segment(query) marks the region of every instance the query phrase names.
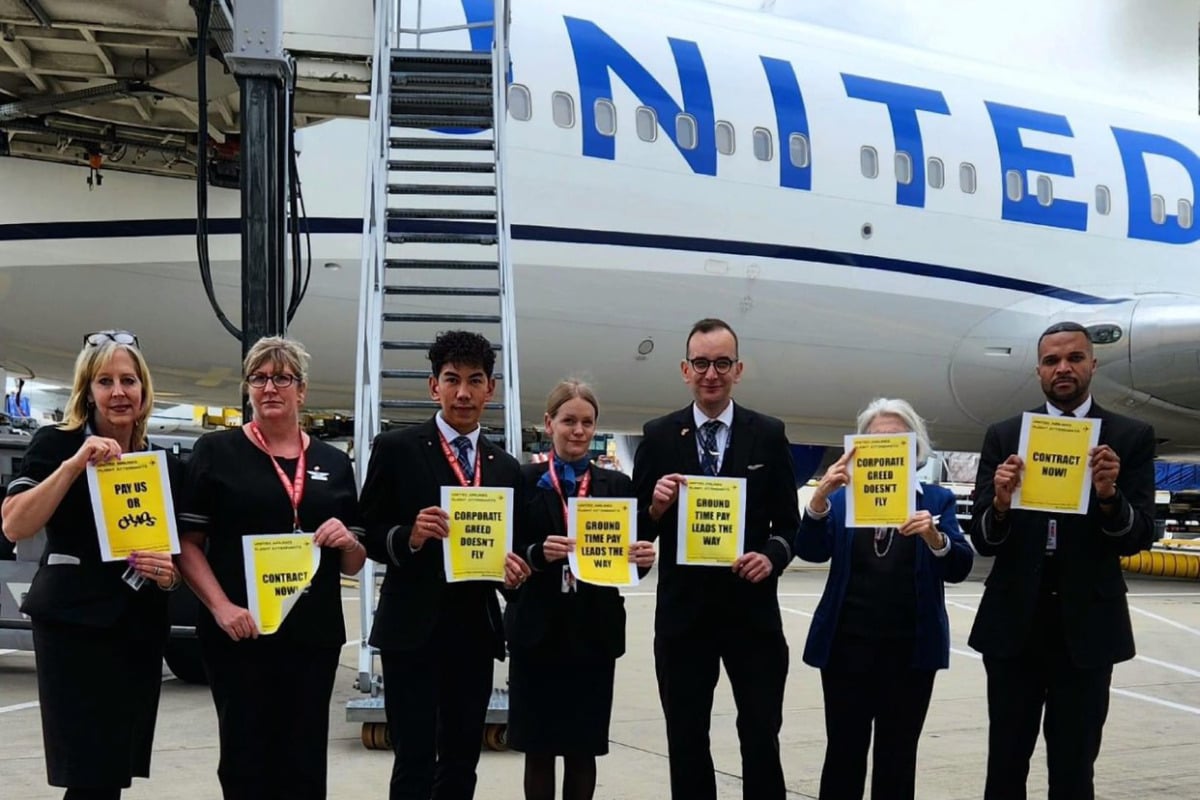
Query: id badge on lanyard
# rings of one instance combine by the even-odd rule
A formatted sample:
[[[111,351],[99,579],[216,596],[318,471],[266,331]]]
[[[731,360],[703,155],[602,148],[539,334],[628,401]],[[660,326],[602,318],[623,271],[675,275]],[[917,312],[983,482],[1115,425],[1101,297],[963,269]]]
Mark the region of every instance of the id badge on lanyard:
[[[552,453],[550,460],[549,467],[550,480],[560,500],[564,519],[564,530],[569,530],[569,506],[554,467],[554,457]],[[564,593],[577,592],[577,579],[573,574],[568,563],[564,563],[562,570],[561,586],[560,591]],[[590,489],[591,473],[590,468],[578,484],[577,497],[587,497]]]

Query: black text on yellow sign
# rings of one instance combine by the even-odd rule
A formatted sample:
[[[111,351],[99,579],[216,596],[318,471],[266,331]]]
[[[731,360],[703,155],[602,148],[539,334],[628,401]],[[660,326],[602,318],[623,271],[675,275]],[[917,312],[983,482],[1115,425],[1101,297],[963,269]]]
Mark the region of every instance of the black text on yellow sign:
[[[847,491],[847,523],[848,527],[871,526],[884,526],[893,527],[903,525],[915,512],[915,485],[913,476],[915,457],[915,437],[911,434],[847,435],[845,442],[846,449],[854,448],[854,454],[849,465],[849,481]]]

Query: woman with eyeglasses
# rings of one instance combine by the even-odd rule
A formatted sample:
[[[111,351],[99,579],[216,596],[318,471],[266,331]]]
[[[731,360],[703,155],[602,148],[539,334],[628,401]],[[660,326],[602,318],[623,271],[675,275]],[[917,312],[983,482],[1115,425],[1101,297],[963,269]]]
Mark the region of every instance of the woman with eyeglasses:
[[[46,549],[21,610],[31,617],[48,779],[51,785],[66,788],[65,800],[113,800],[137,777],[148,777],[162,675],[162,657],[168,629],[166,592],[177,587],[179,579],[170,553],[137,552],[124,561],[102,562],[86,474],[87,465],[105,463],[125,453],[149,449],[147,425],[154,399],[150,374],[135,336],[127,331],[105,331],[88,334],[75,363],[72,387],[62,424],[40,428],[30,442],[19,474],[11,483],[2,510],[4,536],[15,543],[46,530]],[[165,453],[173,487],[180,483],[179,461]],[[124,579],[131,567],[145,582]]]
[[[349,457],[331,445],[309,437],[300,427],[300,411],[306,395],[309,356],[299,343],[280,337],[259,339],[244,358],[244,374],[254,418],[239,429],[209,433],[197,441],[188,464],[185,498],[181,512],[181,571],[203,604],[197,631],[218,717],[220,746],[218,777],[226,800],[301,800],[325,797],[329,707],[338,659],[345,637],[339,577],[359,572],[367,554],[359,539],[356,485]],[[275,634],[261,635],[248,606],[242,537],[308,532],[320,550],[319,567]]]
[[[913,800],[918,742],[929,705],[936,671],[949,667],[949,631],[943,584],[962,582],[971,571],[974,553],[958,526],[955,495],[944,487],[919,482],[916,489],[916,513],[898,528],[851,528],[846,525],[847,482],[852,449],[827,469],[808,504],[797,535],[795,551],[799,558],[813,562],[832,561],[827,582],[811,624],[802,660],[821,670],[827,743],[818,796],[824,800],[848,800],[862,797],[873,730],[872,800]],[[917,467],[926,463],[931,449],[925,423],[906,400],[879,398],[857,416],[859,434],[915,434]]]
[[[505,627],[511,653],[509,744],[525,754],[524,787],[526,800],[553,800],[555,796],[555,767],[558,756],[563,758],[563,800],[591,800],[596,784],[596,756],[607,754],[616,659],[625,651],[625,609],[619,590],[577,581],[568,564],[568,554],[577,543],[567,537],[567,506],[569,497],[634,498],[633,482],[624,473],[592,467],[589,454],[598,415],[598,402],[590,387],[575,380],[561,381],[548,396],[544,426],[554,445],[549,462],[522,466],[527,504],[515,534],[515,550],[533,567],[533,574],[506,608]],[[654,563],[655,551],[651,541],[632,542],[629,557],[644,575]],[[564,713],[564,704],[572,705],[572,713]]]

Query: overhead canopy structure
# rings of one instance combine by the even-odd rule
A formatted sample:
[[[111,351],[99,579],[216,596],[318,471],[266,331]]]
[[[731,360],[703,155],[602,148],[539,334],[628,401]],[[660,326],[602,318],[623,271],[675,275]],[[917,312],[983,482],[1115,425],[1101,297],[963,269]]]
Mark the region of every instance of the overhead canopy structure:
[[[199,119],[198,106],[197,12],[189,0],[0,0],[0,154],[50,161],[189,178],[195,175]],[[373,1],[288,0],[283,5],[285,20],[284,45],[295,59],[294,120],[299,127],[336,117],[366,117],[370,108],[362,96],[369,91]],[[218,166],[214,174],[234,181],[240,127],[238,86],[222,60],[233,49],[232,0],[211,0],[210,36],[204,60],[208,89],[208,127],[205,151]]]

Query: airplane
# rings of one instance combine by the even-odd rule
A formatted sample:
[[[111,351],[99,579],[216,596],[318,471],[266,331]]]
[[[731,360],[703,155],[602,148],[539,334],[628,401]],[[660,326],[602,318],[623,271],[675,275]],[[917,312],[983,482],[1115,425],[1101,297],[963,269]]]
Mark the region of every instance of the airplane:
[[[1200,294],[1195,287],[1195,188],[1200,180],[1200,134],[1193,113],[1070,83],[1069,76],[1032,73],[924,51],[756,12],[698,2],[513,0],[506,164],[515,271],[523,419],[537,425],[543,392],[566,374],[589,378],[601,396],[603,429],[636,433],[643,421],[688,402],[678,371],[685,333],[698,317],[722,316],[739,332],[745,371],[737,400],[785,419],[792,442],[838,445],[861,407],[878,395],[905,397],[929,420],[939,449],[977,450],[987,423],[1033,405],[1040,397],[1033,369],[1037,336],[1050,323],[1070,318],[1090,327],[1100,365],[1092,390],[1100,403],[1155,424],[1162,454],[1185,456],[1200,449]],[[111,171],[102,188],[86,192],[78,168],[11,157],[0,162],[4,184],[31,188],[7,195],[0,232],[0,365],[64,384],[82,332],[115,326],[137,330],[162,396],[211,405],[237,405],[239,345],[218,325],[201,292],[191,235],[195,188],[183,180]],[[289,331],[313,352],[310,408],[352,409],[366,129],[362,121],[338,120],[303,129],[300,167],[312,230],[315,268],[307,298]],[[210,201],[215,292],[226,309],[238,308],[237,194],[214,187]],[[425,2],[426,25],[489,21],[491,0]],[[489,48],[490,31],[479,27],[439,38],[437,46]],[[470,229],[471,223],[439,222],[437,230]]]

